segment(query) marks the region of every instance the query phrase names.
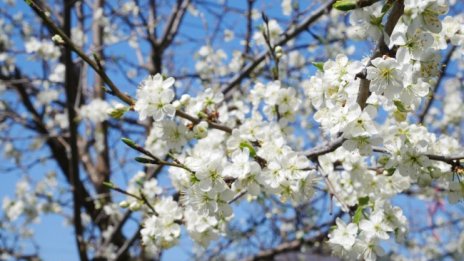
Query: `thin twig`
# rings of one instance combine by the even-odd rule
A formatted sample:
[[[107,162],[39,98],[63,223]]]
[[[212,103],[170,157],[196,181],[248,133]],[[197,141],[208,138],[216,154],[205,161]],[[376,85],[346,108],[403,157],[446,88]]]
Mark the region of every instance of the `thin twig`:
[[[70,47],[72,51],[73,51],[95,70],[103,80],[107,84],[111,90],[110,94],[111,94],[117,97],[127,104],[132,106],[134,104],[134,100],[129,96],[121,92],[118,87],[114,84],[104,71],[100,68],[99,68],[98,64],[94,61],[75,45],[69,37],[50,19],[49,15],[45,12],[36,4],[34,0],[24,0],[39,16],[48,27],[50,27],[55,34],[59,35],[66,45]]]
[[[464,155],[454,156],[447,156],[431,154],[422,154],[432,160],[441,161],[449,164],[453,164],[457,161],[464,160]],[[373,151],[376,152],[388,154],[392,154],[389,151],[384,148],[375,146],[374,148],[373,146]]]
[[[229,204],[231,204],[236,201],[247,193],[247,190],[245,190],[237,194],[234,198],[227,202]]]
[[[457,47],[453,46],[447,54],[444,60],[443,60],[441,68],[442,68],[441,72],[437,81],[430,93],[430,94],[429,98],[425,101],[422,112],[418,115],[418,119],[419,123],[424,123],[425,118],[428,113],[435,98],[436,92],[437,94],[438,89],[442,82],[447,68],[449,67],[447,66],[451,59]]]
[[[289,30],[290,31],[284,33],[280,40],[276,42],[276,45],[282,46],[294,38],[315,22],[322,16],[331,10],[333,3],[337,0],[330,0],[325,4],[315,11],[310,15],[301,23],[293,29]],[[252,71],[263,61],[268,54],[270,50],[266,50],[261,53],[249,64],[238,74],[233,78],[221,89],[222,93],[227,94],[232,90],[239,85],[242,80],[249,76]]]

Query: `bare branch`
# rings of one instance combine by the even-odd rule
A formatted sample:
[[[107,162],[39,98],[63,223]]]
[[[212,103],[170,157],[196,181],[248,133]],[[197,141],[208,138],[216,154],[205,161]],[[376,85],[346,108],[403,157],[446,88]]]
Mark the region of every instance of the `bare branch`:
[[[134,100],[129,96],[121,92],[102,69],[98,64],[99,63],[94,61],[75,45],[72,41],[61,29],[57,27],[44,11],[32,0],[25,0],[31,7],[39,16],[47,26],[51,28],[53,32],[60,36],[66,45],[80,57],[95,70],[109,87],[111,90],[111,94],[119,98],[126,103],[131,106],[134,104]]]
[[[335,151],[338,147],[340,147],[345,139],[342,137],[338,137],[338,138],[333,141],[332,141],[327,144],[321,145],[304,152],[303,153],[304,155],[310,159],[314,160],[315,159],[319,156],[328,153]]]
[[[177,33],[182,22],[183,18],[190,3],[190,0],[183,0],[178,2],[180,3],[175,7],[173,9],[170,17],[168,21],[162,38],[160,43],[159,44],[162,49],[163,49],[171,43],[175,37]]]
[[[441,67],[441,71],[438,79],[432,90],[431,90],[429,98],[426,100],[423,106],[423,110],[421,112],[418,116],[418,119],[419,123],[424,123],[425,118],[431,107],[435,98],[437,92],[443,80],[445,74],[448,67],[447,65],[448,65],[457,47],[453,46],[449,51],[446,56],[442,63]]]
[[[330,0],[310,15],[301,23],[293,29],[292,29],[287,32],[285,32],[281,38],[276,44],[281,46],[285,44],[307,29],[311,25],[316,22],[319,18],[331,10],[333,3],[337,0]],[[264,61],[265,57],[269,54],[270,50],[266,50],[260,54],[249,64],[239,73],[229,81],[226,85],[222,87],[222,93],[227,94],[233,89],[239,85],[242,80],[249,76],[252,71],[263,61]]]

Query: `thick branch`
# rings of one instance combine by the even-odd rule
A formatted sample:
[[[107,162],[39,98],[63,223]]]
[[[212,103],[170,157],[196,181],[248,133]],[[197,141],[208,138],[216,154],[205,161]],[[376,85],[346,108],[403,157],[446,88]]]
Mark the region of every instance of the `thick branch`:
[[[72,59],[71,49],[67,46],[64,51],[63,58],[65,66],[65,81],[66,105],[68,113],[68,119],[70,138],[69,137],[70,153],[68,153],[68,158],[70,159],[69,172],[71,182],[73,197],[73,210],[74,224],[77,248],[79,254],[80,260],[84,261],[88,260],[85,241],[84,243],[84,231],[81,218],[81,206],[79,198],[81,198],[80,192],[77,188],[78,184],[81,182],[79,176],[79,154],[77,145],[78,135],[77,129],[78,127],[75,119],[77,114],[76,113],[74,105],[77,97],[77,88],[78,80],[74,76],[74,65]],[[69,0],[63,0],[64,10],[63,14],[64,24],[64,32],[67,36],[71,36],[71,11],[72,7],[70,4]]]
[[[184,0],[179,3],[175,8],[173,8],[171,15],[169,19],[162,38],[160,44],[161,48],[163,48],[163,49],[171,43],[175,37],[178,32],[180,26],[190,3],[190,0]]]
[[[404,5],[403,0],[395,1],[395,4],[392,9],[388,20],[385,26],[385,33],[390,36],[396,24],[404,11]],[[309,151],[305,152],[305,154],[308,158],[313,159],[319,156],[333,151],[343,144],[344,139],[340,137],[333,141],[328,144],[317,147]],[[370,81],[366,79],[365,80],[365,76],[361,78],[357,100],[357,102],[363,109],[366,105],[366,101],[370,94],[369,89]],[[379,40],[378,44],[374,53],[370,60],[372,60],[388,52],[388,48],[385,43],[383,34]]]
[[[393,6],[387,21],[384,28],[384,31],[386,35],[390,36],[393,30],[400,18],[404,12],[404,4],[403,0],[397,0]],[[357,104],[358,103],[362,109],[365,108],[367,99],[370,95],[369,86],[370,88],[370,81],[365,78],[366,70],[364,70],[360,76],[362,76],[360,82],[357,100]],[[368,66],[370,65],[372,60],[376,58],[389,53],[389,49],[385,42],[384,35],[383,33],[379,38],[378,43],[373,55],[371,57]]]
[[[111,195],[107,187],[103,186],[103,182],[108,182],[110,179],[110,162],[108,142],[108,126],[107,122],[96,123],[96,132],[101,134],[101,139],[103,139],[103,149],[98,153],[96,161],[96,175],[91,176],[93,184],[98,194],[105,195],[104,200],[109,202]],[[104,28],[102,24],[95,21],[92,27],[93,39],[93,46],[94,50],[97,50],[95,54],[102,62],[104,59],[104,55],[103,48],[104,40],[103,36],[104,32]],[[102,87],[104,83],[102,78],[96,72],[94,78],[95,97],[104,100],[105,98],[105,92]],[[97,10],[103,8],[105,3],[105,0],[96,0],[92,9]],[[95,137],[97,138],[98,133]]]
[[[111,80],[101,66],[98,61],[94,61],[75,45],[72,41],[61,29],[57,27],[44,11],[32,0],[25,0],[31,7],[39,16],[48,27],[50,27],[53,32],[60,36],[66,45],[80,57],[96,71],[111,90],[111,94],[116,96],[129,105],[133,105],[134,103],[133,99],[129,96],[121,92]]]
[[[330,143],[319,146],[305,152],[304,153],[305,156],[310,159],[313,160],[317,159],[317,157],[334,151],[343,144],[343,143],[345,139],[342,137],[338,137],[338,138],[330,142]]]

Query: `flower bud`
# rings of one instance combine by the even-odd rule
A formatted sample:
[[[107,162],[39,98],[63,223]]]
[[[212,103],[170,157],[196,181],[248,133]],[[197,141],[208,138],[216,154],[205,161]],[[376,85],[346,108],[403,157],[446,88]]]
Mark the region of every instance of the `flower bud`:
[[[133,202],[129,205],[129,209],[132,211],[136,211],[140,209],[141,208],[141,204],[137,201],[134,202]]]
[[[52,37],[52,41],[53,41],[58,44],[63,44],[65,43],[61,36],[57,34],[56,34]]]
[[[191,97],[189,95],[185,94],[183,95],[182,95],[180,99],[180,103],[184,106],[190,103]]]
[[[182,105],[180,101],[176,100],[172,103],[173,105],[176,109],[180,109]]]
[[[207,122],[203,121],[202,120],[199,124],[195,125],[193,129],[194,137],[197,139],[201,139],[206,137],[207,136],[208,124]]]
[[[109,115],[112,117],[116,119],[120,119],[126,112],[130,110],[130,107],[124,106],[120,107],[117,107],[109,111]]]
[[[129,202],[128,202],[124,200],[120,202],[119,205],[121,208],[125,208],[129,207]]]
[[[275,55],[277,59],[280,59],[283,55],[283,51],[281,46],[276,46],[274,49]]]

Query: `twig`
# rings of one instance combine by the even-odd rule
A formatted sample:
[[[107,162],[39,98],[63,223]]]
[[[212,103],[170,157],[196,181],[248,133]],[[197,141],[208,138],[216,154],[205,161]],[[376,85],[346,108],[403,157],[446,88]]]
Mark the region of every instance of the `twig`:
[[[431,154],[422,154],[432,160],[441,161],[449,164],[453,164],[457,161],[464,160],[464,155],[454,156],[447,156]],[[392,154],[389,151],[384,148],[375,146],[374,148],[373,146],[373,151],[376,152],[388,154]]]
[[[229,204],[231,204],[236,201],[247,193],[247,190],[245,190],[237,194],[234,198],[227,202]]]
[[[183,164],[179,163],[175,163],[166,161],[159,159],[156,160],[144,158],[142,157],[137,157],[134,159],[138,162],[145,164],[163,165],[181,168],[186,170],[192,173],[194,173],[194,171],[193,171]]]
[[[330,0],[325,4],[315,11],[310,15],[301,23],[293,29],[287,32],[285,32],[279,41],[277,41],[276,45],[282,46],[305,30],[327,12],[331,10],[333,3],[337,0]],[[268,54],[270,50],[266,50],[259,54],[258,57],[245,67],[242,71],[229,81],[226,85],[222,87],[221,91],[225,94],[229,93],[233,89],[239,85],[241,81],[247,77],[265,58]]]
[[[178,1],[179,4],[174,8],[168,21],[165,29],[164,34],[159,45],[162,48],[164,48],[170,44],[175,37],[178,31],[180,25],[188,7],[190,3],[190,0],[185,0],[183,1]]]
[[[118,192],[123,194],[134,198],[137,200],[142,202],[147,205],[154,214],[156,214],[156,212],[154,208],[150,203],[146,197],[141,189],[139,189],[140,196],[138,196],[125,190],[118,187],[114,184],[110,182],[104,182],[103,184],[107,187]]]
[[[54,23],[49,17],[49,15],[42,10],[35,2],[34,0],[24,0],[39,16],[47,26],[51,28],[53,32],[60,36],[64,43],[68,46],[80,57],[95,70],[112,91],[109,93],[117,97],[127,104],[132,106],[134,104],[134,100],[129,96],[121,92],[102,69],[97,66],[99,65],[95,62],[74,44],[70,38],[57,26]]]
[[[333,185],[330,180],[329,180],[327,175],[324,175],[322,168],[319,162],[319,160],[317,160],[317,163],[318,169],[321,173],[324,178],[324,180],[326,184],[330,194],[333,195],[342,206],[342,209],[346,209],[344,210],[347,211],[349,210],[349,207],[345,204],[343,200],[342,201],[335,192]]]
[[[338,137],[338,138],[332,141],[327,144],[321,145],[304,152],[303,153],[308,159],[315,160],[318,156],[331,152],[335,151],[336,149],[342,145],[345,139],[342,137]]]
[[[442,68],[441,72],[437,81],[430,93],[429,99],[426,100],[424,104],[422,112],[418,115],[418,119],[419,123],[424,123],[425,118],[431,107],[435,98],[435,95],[438,90],[438,89],[442,82],[447,68],[449,67],[447,66],[451,59],[456,49],[456,46],[453,46],[447,54],[444,60],[443,60],[441,68]]]
[[[133,245],[135,241],[139,238],[140,232],[142,230],[142,226],[140,224],[137,230],[130,239],[125,241],[123,245],[118,251],[116,255],[115,260],[123,260],[126,253],[129,248]]]
[[[182,111],[178,110],[176,110],[176,116],[186,119],[195,124],[197,124],[201,122],[202,120],[192,116]],[[205,121],[208,123],[209,127],[216,129],[221,130],[228,133],[232,133],[232,129],[226,126],[209,121]]]
[[[141,146],[137,144],[133,141],[127,138],[122,138],[121,140],[128,146],[133,149],[149,157],[149,159],[147,158],[141,157],[137,157],[134,159],[138,162],[145,164],[167,165],[170,166],[182,168],[192,173],[194,173],[193,171],[183,164],[179,163],[175,163],[166,161],[159,158],[152,154],[152,153]]]

